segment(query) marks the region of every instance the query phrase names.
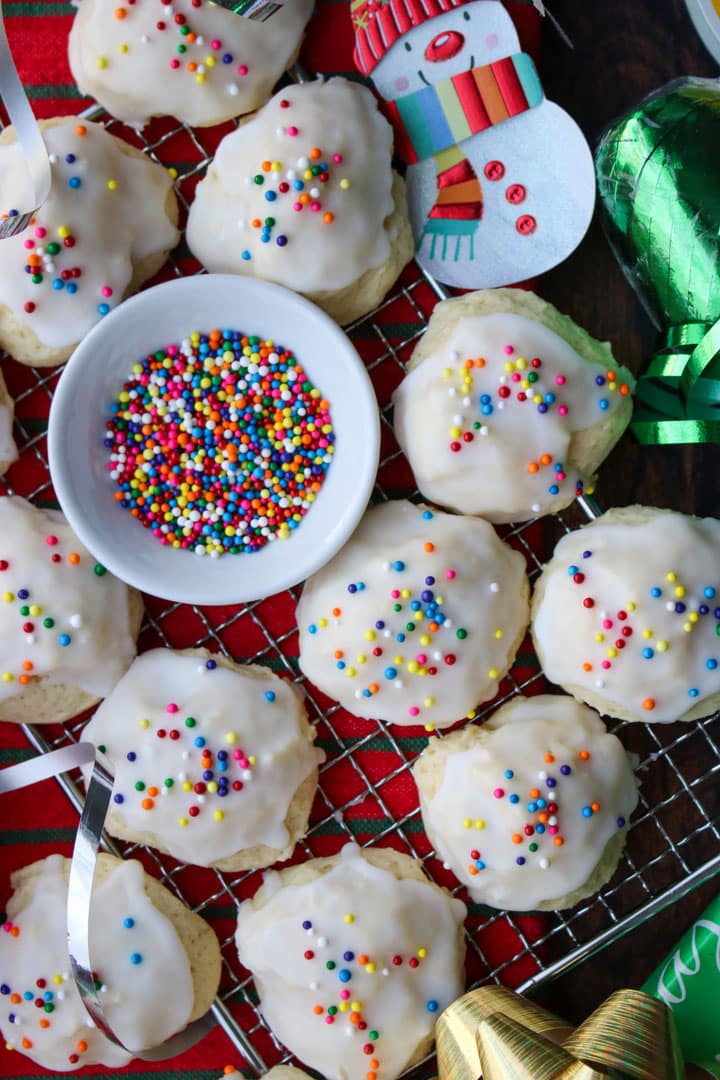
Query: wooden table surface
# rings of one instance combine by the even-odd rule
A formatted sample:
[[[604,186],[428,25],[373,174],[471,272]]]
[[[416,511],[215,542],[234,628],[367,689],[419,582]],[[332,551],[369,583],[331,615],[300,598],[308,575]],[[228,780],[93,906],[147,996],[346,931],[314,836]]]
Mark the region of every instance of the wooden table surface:
[[[543,83],[548,97],[563,105],[577,119],[593,146],[604,127],[647,93],[681,75],[719,76],[720,65],[707,53],[688,16],[684,0],[549,0],[550,9],[575,44],[573,54],[550,25],[545,24],[542,60]],[[655,335],[652,325],[623,276],[596,220],[582,246],[564,265],[544,276],[537,290],[599,338],[612,341],[616,357],[638,374],[650,353]],[[602,468],[597,496],[603,507],[641,502],[695,514],[719,516],[720,446],[642,447],[627,434]],[[629,985],[638,986],[720,890],[720,876],[556,984],[551,993],[553,1008],[575,1020],[582,1019],[613,990]]]

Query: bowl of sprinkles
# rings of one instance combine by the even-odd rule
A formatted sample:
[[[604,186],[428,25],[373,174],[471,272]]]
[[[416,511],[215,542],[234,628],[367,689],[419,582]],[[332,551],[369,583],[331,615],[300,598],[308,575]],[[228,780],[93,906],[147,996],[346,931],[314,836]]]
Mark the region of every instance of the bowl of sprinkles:
[[[367,504],[378,468],[380,416],[368,374],[348,338],[329,317],[308,301],[276,285],[230,275],[202,275],[157,286],[123,303],[87,335],[65,368],[53,400],[48,436],[51,474],[61,507],[81,540],[117,577],[146,592],[180,602],[211,605],[253,601],[293,586],[324,565],[351,535]]]

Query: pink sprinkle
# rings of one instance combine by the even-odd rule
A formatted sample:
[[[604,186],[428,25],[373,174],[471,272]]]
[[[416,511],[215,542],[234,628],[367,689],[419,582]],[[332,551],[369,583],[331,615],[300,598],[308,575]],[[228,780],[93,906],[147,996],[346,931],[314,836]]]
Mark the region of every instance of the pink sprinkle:
[[[456,571],[453,570],[455,569],[448,569],[445,574],[447,580],[453,580],[456,576]]]
[[[248,65],[242,64],[238,66],[237,72],[242,76],[246,76],[248,73]]]
[[[423,664],[427,663],[427,655],[423,653],[417,655],[416,659],[418,663]]]
[[[293,204],[293,209],[298,212],[301,212],[303,208],[302,204],[298,202],[297,202]]]
[[[101,293],[103,297],[108,297],[112,296],[113,292],[112,288],[108,286],[103,286],[101,289]]]
[[[44,238],[46,235],[46,229],[40,226],[35,229],[35,233],[36,237],[40,238]]]
[[[166,707],[166,712],[169,714],[175,714],[179,712],[179,708],[177,704],[173,703],[169,703]]]
[[[511,354],[515,351],[513,346],[511,345],[506,345],[504,348],[504,352],[507,356]]]
[[[317,212],[321,209],[321,205],[319,202],[315,201],[310,204],[310,208],[313,212]]]
[[[559,406],[558,411],[559,414],[563,416],[567,415],[568,411],[568,407],[563,405],[564,406]]]
[[[420,710],[417,706],[413,706],[409,708],[409,715],[410,715],[414,717],[418,715],[419,715]]]
[[[601,667],[605,670],[607,670],[611,668],[611,662],[607,660],[605,660],[601,662]]]
[[[222,42],[218,39],[213,39],[211,42],[211,48],[214,50],[218,50],[222,47]]]
[[[24,241],[24,247],[27,249],[31,249],[35,246],[33,241],[30,239],[28,239]]]
[[[556,825],[552,825],[548,826],[548,831],[551,835],[555,835],[559,832],[559,827]]]
[[[349,990],[341,990],[340,995],[341,1000],[347,1000],[349,999],[351,995]]]
[[[57,537],[53,535],[46,536],[46,545],[53,546],[57,545],[58,541]]]
[[[233,751],[233,757],[235,760],[239,760],[240,758],[244,756],[242,751],[237,749]]]
[[[287,128],[287,132],[289,136],[294,137],[298,135],[299,131],[297,127],[293,125]]]
[[[493,794],[496,799],[500,799],[504,797],[505,793],[504,789],[500,788],[496,788],[493,792]]]
[[[560,374],[558,375],[557,375],[555,380],[557,385],[564,385],[566,382],[566,378],[564,375]]]
[[[180,62],[178,59],[174,58],[169,61],[169,66],[173,69],[178,69],[180,66]]]
[[[605,619],[602,621],[602,625],[604,629],[611,629],[613,625],[613,621],[609,619]]]
[[[3,928],[4,932],[9,933],[12,929],[13,924],[9,921],[8,921],[3,924]]]
[[[333,162],[337,164],[338,164],[342,163],[344,159],[342,154],[337,153],[333,155]]]
[[[326,1025],[327,1024],[333,1024],[334,1022],[334,1017],[329,1015],[328,1014],[325,1018]]]
[[[566,476],[565,472],[558,472],[556,475],[556,479],[561,482],[565,480]]]

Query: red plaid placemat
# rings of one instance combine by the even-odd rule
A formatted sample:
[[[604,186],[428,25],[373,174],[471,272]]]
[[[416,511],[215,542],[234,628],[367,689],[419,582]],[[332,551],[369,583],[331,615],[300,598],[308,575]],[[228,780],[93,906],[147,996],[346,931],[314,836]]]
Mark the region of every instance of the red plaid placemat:
[[[403,837],[417,856],[427,857],[431,848],[422,830],[414,785],[405,764],[425,747],[428,737],[421,728],[385,730],[332,709],[329,717],[312,715],[329,761],[313,811],[306,851],[315,855],[334,854],[351,833],[360,843],[374,842],[407,851],[407,844],[393,833],[394,822],[402,822]],[[158,645],[224,647],[235,659],[254,659],[288,675],[298,670],[294,595],[285,593],[249,607],[195,610],[148,599],[149,620],[140,638],[142,649]],[[91,103],[79,95],[67,66],[66,43],[74,8],[64,0],[16,0],[3,5],[10,43],[37,116],[77,113]],[[55,852],[70,854],[78,817],[54,781],[48,782],[0,800],[0,906],[9,893],[9,875],[17,868]],[[411,268],[403,276],[404,291],[378,314],[374,327],[369,320],[353,330],[352,338],[370,369],[381,406],[386,406],[403,373],[401,368],[437,298]],[[34,502],[51,506],[55,501],[46,471],[45,428],[54,378],[40,384],[34,372],[6,360],[2,368],[12,394],[19,398],[18,416],[25,438],[20,440],[21,459],[6,478],[20,495],[35,491]],[[500,967],[503,981],[515,986],[534,972],[535,962],[526,945],[542,936],[542,919],[518,916],[512,925],[471,905],[468,925],[477,947],[469,954],[468,977],[471,982]],[[353,39],[348,0],[319,0],[301,58],[308,70],[355,75],[352,59]],[[135,1063],[122,1073],[130,1078],[152,1074],[189,1080],[214,1080],[228,1062],[241,1069],[243,1059],[219,1028],[183,1057],[156,1064]],[[182,867],[172,877],[190,903],[199,907],[220,935],[228,968],[222,985],[230,990],[237,967],[230,940],[234,926],[234,905],[228,892],[219,896],[214,872]],[[384,422],[380,481],[386,495],[399,497],[413,490],[412,475],[393,442],[390,426]],[[530,4],[508,3],[527,51],[537,54],[541,24]],[[33,755],[22,733],[9,724],[0,726],[0,767]],[[37,1077],[49,1075],[27,1058],[0,1047],[0,1077]],[[183,172],[190,143],[182,133],[168,141],[162,162]],[[517,684],[536,677],[536,663],[525,642],[513,672]],[[258,874],[228,878],[235,896],[251,895],[261,878]],[[236,996],[230,999],[230,1009],[246,1028],[257,1023],[253,1011]],[[263,1030],[253,1036],[264,1059],[271,1065],[280,1056]],[[202,145],[211,151],[227,128],[203,132]],[[525,530],[520,542],[538,550],[544,537],[534,530]],[[435,859],[427,860],[435,879],[452,886],[453,882]],[[93,1066],[80,1071],[85,1076],[107,1075],[111,1070]],[[177,261],[188,273],[196,267],[182,252]],[[142,855],[150,870],[157,872],[157,865]],[[501,692],[510,693],[514,685],[506,681]],[[325,710],[333,704],[317,694]],[[341,825],[335,811],[345,806]],[[178,867],[172,860],[163,860],[164,867]],[[151,127],[166,131],[163,120]]]

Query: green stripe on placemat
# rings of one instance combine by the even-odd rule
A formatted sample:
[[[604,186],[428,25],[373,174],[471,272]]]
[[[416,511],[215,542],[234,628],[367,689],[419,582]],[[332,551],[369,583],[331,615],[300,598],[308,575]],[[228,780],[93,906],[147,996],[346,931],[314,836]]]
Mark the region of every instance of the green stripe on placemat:
[[[74,841],[77,831],[75,827],[62,827],[60,828],[33,828],[25,830],[15,829],[0,830],[0,846],[10,846],[16,844],[47,843],[61,843]]]
[[[354,835],[363,834],[375,836],[389,829],[396,824],[394,820],[388,817],[382,816],[375,818],[352,818],[346,815],[345,821],[348,827]],[[336,835],[344,831],[339,823],[331,819],[318,828],[311,830],[312,834],[317,836]],[[420,816],[411,818],[403,824],[402,829],[410,834],[423,834],[424,830]]]
[[[0,748],[0,764],[5,765],[14,764],[28,760],[37,754],[30,748]]]
[[[327,751],[336,750],[339,740],[345,749],[356,749],[361,742],[360,750],[371,752],[396,752],[392,742],[386,737],[382,735],[376,735],[366,741],[361,736],[347,737],[340,740],[325,738],[316,739],[316,745]],[[395,741],[406,751],[412,753],[419,753],[428,745],[429,739],[425,737],[418,737],[395,735]]]
[[[377,319],[377,316],[369,317],[350,332],[350,337],[354,340],[363,340],[376,337],[376,333],[372,327],[374,322],[378,322],[385,336],[393,340],[398,339],[404,342],[410,337],[417,334],[423,325],[420,321],[394,322],[383,322]],[[372,331],[369,335],[363,332],[366,327]]]
[[[91,98],[87,95],[83,95],[74,84],[40,84],[36,85],[26,85],[26,90],[28,98],[33,99],[76,99],[86,102],[90,102]]]
[[[34,2],[34,0],[13,0],[3,4],[3,14],[5,18],[24,16],[67,16],[74,15],[76,8],[71,3],[59,2]]]

